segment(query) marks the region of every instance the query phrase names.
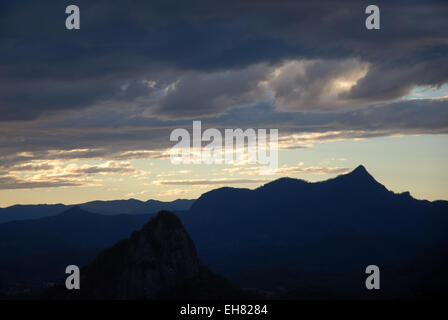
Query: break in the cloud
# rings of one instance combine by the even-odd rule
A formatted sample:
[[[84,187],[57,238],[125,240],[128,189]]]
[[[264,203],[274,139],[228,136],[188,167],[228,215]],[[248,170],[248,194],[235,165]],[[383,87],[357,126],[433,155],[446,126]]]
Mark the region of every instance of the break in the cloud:
[[[357,85],[358,81],[364,77],[368,71],[368,64],[359,61],[354,58],[349,60],[345,60],[289,61],[274,69],[262,83],[272,94],[275,100],[275,104],[280,110],[289,111],[312,111],[339,108],[348,108],[353,105],[356,101],[350,101],[349,97],[345,98],[341,98],[342,95],[347,95],[353,87]]]

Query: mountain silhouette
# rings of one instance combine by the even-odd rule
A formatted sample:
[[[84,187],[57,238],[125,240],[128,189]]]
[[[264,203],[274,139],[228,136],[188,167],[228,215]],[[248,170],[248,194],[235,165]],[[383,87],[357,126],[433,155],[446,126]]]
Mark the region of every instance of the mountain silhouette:
[[[194,201],[186,199],[178,199],[170,202],[166,202],[154,200],[149,200],[145,202],[134,199],[128,199],[128,200],[94,201],[78,204],[81,208],[87,211],[106,215],[129,214],[146,214],[151,213],[155,214],[161,210],[180,211],[188,210]],[[12,221],[35,219],[56,215],[66,210],[70,209],[73,205],[56,204],[52,205],[43,204],[41,205],[16,205],[5,208],[0,208],[0,223]]]
[[[313,283],[342,288],[340,282],[347,282],[343,287],[350,287],[346,279],[353,279],[352,272],[358,273],[370,264],[396,265],[413,259],[416,254],[446,240],[448,223],[448,201],[432,202],[414,199],[407,193],[397,194],[388,190],[373,178],[362,165],[351,172],[325,181],[311,183],[298,179],[282,178],[255,189],[220,188],[204,194],[193,204],[188,214],[181,217],[196,244],[200,257],[211,269],[243,286],[254,286],[272,289],[278,287],[289,289],[301,285],[307,285],[305,278]],[[347,278],[323,278],[324,274],[334,272],[347,273]],[[358,281],[352,290],[364,290],[362,281]]]
[[[15,205],[5,208],[0,208],[0,223],[18,220],[38,219],[43,217],[52,216],[62,212],[70,207],[62,204],[58,204],[50,205],[43,204],[41,205]]]
[[[364,268],[372,263],[381,267],[383,283],[382,298],[413,298],[422,296],[443,295],[443,286],[448,283],[444,270],[448,267],[448,235],[448,201],[416,200],[408,193],[394,193],[377,181],[362,165],[351,172],[325,181],[311,183],[300,179],[280,178],[253,190],[225,187],[205,193],[194,202],[189,210],[177,214],[196,245],[198,256],[205,266],[241,287],[254,288],[273,295],[291,298],[305,296],[310,291],[315,295],[319,293],[333,297],[366,297]],[[91,262],[100,249],[110,246],[144,225],[154,214],[140,215],[136,214],[106,215],[94,214],[78,206],[57,215],[34,220],[17,221],[0,224],[0,288],[21,283],[22,287],[40,287],[43,283],[62,279],[64,267],[70,264],[85,265]],[[430,252],[439,252],[440,258],[429,257]],[[134,201],[127,212],[135,212]]]
[[[82,289],[69,291],[65,287],[64,283],[49,289],[43,297],[62,299],[150,299],[195,299],[239,298],[243,297],[242,292],[223,279],[214,275],[200,264],[194,244],[181,222],[174,214],[166,211],[161,211],[138,231],[132,232],[131,236],[100,252],[93,262],[82,269],[81,274]]]
[[[194,201],[195,200],[179,199],[169,202],[158,201],[152,199],[145,202],[134,199],[130,199],[128,200],[98,201],[94,201],[80,204],[80,207],[91,212],[109,215],[114,214],[139,214],[156,213],[162,210],[177,211],[188,210]]]
[[[362,165],[351,172],[325,181],[312,183],[297,179],[285,178],[279,179],[253,190],[232,188],[221,188],[205,193],[193,204],[184,221],[200,248],[209,245],[214,248],[224,246],[239,245],[243,240],[244,245],[275,242],[289,244],[299,241],[310,240],[332,232],[348,229],[384,235],[406,234],[414,236],[432,230],[434,239],[443,238],[444,232],[435,226],[434,220],[446,221],[447,202],[435,203],[415,199],[406,194],[396,194],[388,190],[371,176]],[[231,232],[233,236],[227,239],[226,232]]]

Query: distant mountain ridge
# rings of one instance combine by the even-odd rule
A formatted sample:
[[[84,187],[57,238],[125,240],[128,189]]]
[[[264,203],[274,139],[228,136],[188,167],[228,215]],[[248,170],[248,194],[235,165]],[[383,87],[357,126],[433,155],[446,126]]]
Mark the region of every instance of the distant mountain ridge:
[[[127,214],[107,216],[88,212],[77,206],[75,206],[57,215],[33,220],[14,221],[0,224],[0,294],[2,288],[20,287],[39,287],[44,282],[50,282],[59,280],[65,267],[70,264],[83,265],[91,261],[102,248],[112,245],[118,240],[126,237],[134,230],[138,229],[149,220],[152,214],[132,215]]]
[[[173,201],[165,202],[151,199],[146,202],[134,199],[127,199],[129,200],[94,201],[78,204],[81,208],[91,212],[108,215],[125,214],[146,214],[150,213],[154,214],[161,210],[180,211],[188,210],[195,200],[185,199],[178,199]],[[36,219],[55,215],[71,208],[77,205],[51,204],[42,204],[38,205],[16,205],[5,208],[0,208],[0,223],[18,220],[23,220]]]

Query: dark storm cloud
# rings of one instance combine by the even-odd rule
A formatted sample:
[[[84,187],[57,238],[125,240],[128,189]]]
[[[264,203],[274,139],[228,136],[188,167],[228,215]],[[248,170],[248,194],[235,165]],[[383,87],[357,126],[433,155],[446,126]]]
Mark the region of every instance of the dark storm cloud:
[[[403,132],[411,132],[448,133],[448,99],[437,99],[431,100],[415,99],[417,100],[402,101],[386,104],[381,104],[345,113],[345,114],[334,121],[334,127],[343,129],[348,128],[356,130],[395,130]]]
[[[446,82],[448,77],[448,53],[444,47],[439,53],[444,55],[442,56],[438,55],[424,61],[413,61],[408,64],[399,63],[399,64],[388,63],[373,65],[365,77],[360,80],[344,97],[355,100],[371,102],[392,100],[405,95],[415,86],[440,86]]]
[[[397,133],[407,133],[411,134],[422,133],[448,133],[448,99],[417,99],[375,104],[367,107],[327,112],[298,112],[294,113],[278,112],[270,105],[266,104],[248,108],[232,110],[225,115],[210,121],[210,126],[234,127],[279,128],[281,134],[312,132],[341,131],[347,132],[345,137],[349,138],[353,131],[360,131],[365,137],[380,135],[387,135]]]
[[[264,78],[250,73],[245,79],[243,73],[257,65],[271,66],[280,64],[286,60],[300,59],[339,60],[355,59],[369,65],[368,74],[341,98],[365,104],[396,99],[404,95],[415,85],[440,85],[448,80],[448,18],[448,6],[442,1],[376,1],[381,9],[381,31],[367,31],[364,27],[364,8],[371,3],[363,1],[259,1],[255,0],[221,1],[77,1],[81,11],[81,30],[71,31],[65,30],[65,7],[71,3],[63,1],[10,1],[1,3],[0,19],[0,120],[31,120],[46,114],[86,108],[100,104],[105,104],[126,110],[134,108],[145,109],[152,116],[172,119],[223,114],[229,108],[258,102],[254,83]],[[177,83],[177,90],[160,99],[161,92]],[[308,109],[324,107],[310,97]],[[303,110],[303,105],[288,105],[288,111]],[[157,86],[144,85],[145,81],[157,81]],[[302,79],[297,85],[306,83],[307,79]],[[320,78],[317,71],[312,77]],[[323,76],[332,74],[329,70]],[[332,63],[337,68],[341,64]]]
[[[249,68],[244,68],[240,70],[230,70],[214,73],[199,73],[187,74],[178,79],[167,91],[164,95],[149,102],[152,107],[151,115],[167,117],[173,119],[185,118],[206,117],[222,113],[231,107],[247,104],[255,104],[264,98],[257,88],[257,83],[262,79],[267,68],[262,66],[254,66]]]

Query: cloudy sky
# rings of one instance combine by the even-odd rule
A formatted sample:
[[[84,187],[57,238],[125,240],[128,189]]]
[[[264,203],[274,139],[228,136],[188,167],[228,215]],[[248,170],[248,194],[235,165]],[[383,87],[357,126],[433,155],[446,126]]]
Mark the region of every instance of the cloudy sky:
[[[381,30],[366,30],[365,25],[367,1],[326,1],[212,0],[92,1],[1,1],[0,7],[0,207],[20,203],[77,203],[97,199],[159,199],[194,198],[211,189],[226,185],[253,188],[283,175],[314,181],[330,178],[363,164],[382,183],[395,192],[410,191],[414,197],[422,199],[448,199],[448,4],[444,1],[375,1],[381,11]],[[173,165],[169,157],[171,131],[176,128],[192,129],[192,120],[201,120],[204,128],[277,128],[279,132],[279,171],[273,176],[260,175],[257,165],[234,164],[222,165]],[[79,5],[81,13],[81,30],[67,30],[65,8],[71,4]]]

